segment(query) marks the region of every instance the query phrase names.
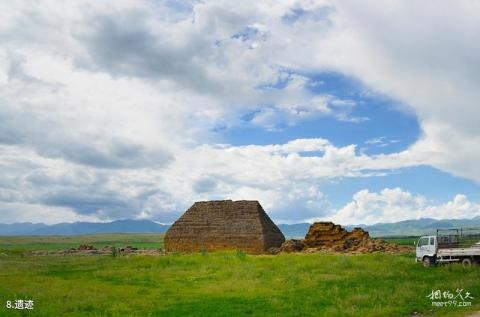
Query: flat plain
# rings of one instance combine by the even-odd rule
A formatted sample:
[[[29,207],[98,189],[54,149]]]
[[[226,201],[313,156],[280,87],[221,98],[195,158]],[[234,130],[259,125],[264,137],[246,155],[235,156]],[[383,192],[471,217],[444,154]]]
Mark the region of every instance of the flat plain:
[[[314,254],[248,255],[238,251],[188,254],[172,254],[161,256],[133,255],[71,256],[25,256],[25,250],[60,250],[86,243],[101,247],[106,245],[160,248],[163,244],[161,235],[110,234],[106,235],[64,237],[0,237],[0,316],[371,316],[466,316],[480,309],[480,267],[465,269],[459,265],[453,265],[425,268],[414,262],[414,254],[368,254],[364,255]],[[472,307],[433,307],[428,295],[435,289],[456,294],[457,289],[470,292]],[[29,299],[34,301],[34,310],[15,310],[5,308],[6,300]]]

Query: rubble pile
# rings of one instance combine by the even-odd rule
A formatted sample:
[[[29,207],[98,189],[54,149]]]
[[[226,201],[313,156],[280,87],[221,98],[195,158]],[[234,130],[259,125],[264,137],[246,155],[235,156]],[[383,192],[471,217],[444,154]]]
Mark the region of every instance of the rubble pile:
[[[411,248],[388,243],[381,239],[371,239],[367,231],[360,228],[355,228],[349,232],[342,227],[331,222],[319,222],[312,224],[304,240],[287,240],[278,250],[272,250],[273,253],[283,252],[287,253],[296,252],[312,253],[321,252],[365,253],[371,253],[384,252],[388,253],[409,252]]]
[[[78,248],[79,251],[96,250],[96,248],[92,245],[87,245],[83,244],[85,245],[80,245]]]
[[[142,255],[163,255],[164,251],[161,249],[139,249],[135,247],[129,246],[124,247],[106,246],[100,249],[95,248],[93,245],[81,245],[77,248],[71,248],[59,251],[45,251],[41,250],[33,251],[29,251],[26,255],[34,256],[53,255],[114,255],[127,255],[131,254]]]

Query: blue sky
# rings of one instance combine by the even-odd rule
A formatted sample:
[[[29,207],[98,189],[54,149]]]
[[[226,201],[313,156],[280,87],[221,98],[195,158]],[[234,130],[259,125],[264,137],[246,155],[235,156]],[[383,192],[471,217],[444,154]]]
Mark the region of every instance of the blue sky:
[[[185,2],[119,1],[108,3],[87,0],[69,3],[46,0],[39,4],[24,2],[0,3],[0,175],[0,223],[35,222],[109,221],[119,219],[147,219],[170,224],[196,201],[213,199],[258,200],[274,221],[288,223],[327,220],[343,224],[366,224],[423,218],[470,218],[480,216],[480,112],[478,108],[480,78],[478,37],[480,7],[466,0],[455,3],[355,1],[243,1],[238,3],[219,1]]]
[[[408,106],[383,95],[373,93],[363,86],[360,82],[337,73],[327,73],[309,76],[308,90],[315,94],[326,94],[353,101],[355,105],[348,112],[349,116],[356,118],[363,118],[367,120],[360,122],[346,122],[330,116],[324,116],[313,118],[291,125],[285,122],[278,122],[277,130],[269,131],[261,127],[253,126],[248,124],[254,112],[246,113],[243,117],[244,125],[226,130],[220,130],[220,136],[228,143],[233,145],[266,144],[284,143],[299,138],[326,138],[339,147],[351,144],[359,145],[358,150],[365,150],[368,154],[388,153],[397,152],[405,149],[417,140],[421,132],[419,123],[414,113],[408,113]],[[379,144],[369,144],[365,142],[378,140]]]
[[[285,143],[292,140],[304,138],[323,138],[327,139],[337,146],[357,145],[357,151],[369,154],[387,154],[399,152],[405,150],[419,139],[421,132],[421,128],[417,117],[408,104],[404,104],[385,95],[372,92],[357,80],[332,72],[308,76],[312,94],[327,94],[354,101],[356,105],[349,112],[350,117],[369,118],[361,122],[346,122],[330,116],[324,116],[307,120],[291,125],[280,122],[277,130],[272,131],[261,127],[249,125],[249,118],[253,117],[251,112],[244,116],[244,124],[238,127],[218,131],[222,141],[236,146],[254,144],[261,145]],[[386,171],[386,175],[370,177],[345,177],[319,182],[319,186],[326,195],[334,207],[339,208],[351,199],[353,194],[366,187],[372,191],[380,191],[384,188],[400,187],[413,193],[425,195],[434,203],[445,203],[460,192],[475,200],[480,200],[479,186],[475,181],[449,174],[430,166],[418,166]]]

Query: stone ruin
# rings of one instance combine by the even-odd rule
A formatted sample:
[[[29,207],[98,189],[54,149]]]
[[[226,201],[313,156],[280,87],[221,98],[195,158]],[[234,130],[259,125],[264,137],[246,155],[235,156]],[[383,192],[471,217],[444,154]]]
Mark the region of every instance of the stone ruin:
[[[165,235],[164,242],[166,252],[192,252],[226,250],[239,250],[253,254],[263,253],[272,248],[279,248],[285,240],[284,235],[268,216],[258,201],[251,201],[243,200],[239,201],[226,200],[222,201],[209,201],[197,202],[184,213],[169,229]]]
[[[288,253],[295,252],[313,253],[318,252],[337,252],[360,253],[390,252],[388,253],[405,252],[411,251],[409,247],[390,244],[381,239],[374,239],[370,238],[369,233],[361,228],[355,228],[350,232],[346,230],[341,226],[330,222],[317,222],[311,225],[305,239],[301,240],[288,240],[277,250],[271,250],[277,252],[284,252]]]
[[[38,256],[57,255],[61,255],[65,256],[70,255],[164,255],[164,251],[161,249],[141,249],[131,246],[120,247],[110,246],[106,246],[100,249],[98,249],[92,245],[81,244],[78,248],[70,248],[63,250],[58,251],[38,250],[27,251],[24,255],[29,256]]]

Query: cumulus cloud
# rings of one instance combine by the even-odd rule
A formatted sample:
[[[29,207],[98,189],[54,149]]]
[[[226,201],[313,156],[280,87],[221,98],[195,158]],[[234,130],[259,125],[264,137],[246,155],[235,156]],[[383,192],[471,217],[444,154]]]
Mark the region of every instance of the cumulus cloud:
[[[80,215],[68,208],[56,207],[51,207],[43,205],[14,202],[11,203],[0,201],[0,208],[2,211],[2,223],[25,223],[23,222],[39,223],[54,224],[64,222],[87,221],[91,221],[95,222],[98,221],[98,217]]]
[[[397,160],[395,156],[378,155],[370,156],[356,153],[355,146],[337,147],[324,139],[298,139],[284,144],[236,146],[226,145],[202,145],[191,148],[178,149],[176,157],[167,167],[153,168],[130,168],[108,169],[87,165],[57,157],[45,157],[33,150],[10,145],[1,145],[2,154],[0,163],[4,176],[0,185],[0,201],[15,202],[33,205],[63,208],[79,215],[79,219],[85,215],[103,221],[119,218],[147,218],[170,223],[193,201],[211,199],[258,199],[275,219],[285,222],[299,221],[327,213],[329,204],[321,190],[321,183],[340,177],[358,177],[381,174],[386,170],[407,166],[406,162]],[[408,163],[416,166],[416,161]]]
[[[409,166],[428,164],[453,174],[479,181],[480,135],[477,106],[479,78],[476,61],[480,48],[476,41],[479,4],[463,0],[455,4],[426,2],[284,1],[250,2],[208,1],[174,6],[167,2],[133,1],[60,3],[56,1],[41,2],[5,2],[0,5],[0,172],[1,217],[8,221],[19,205],[39,213],[48,221],[84,219],[146,218],[169,222],[194,200],[217,198],[260,199],[276,219],[288,221],[317,217],[329,212],[329,204],[321,190],[322,182],[339,177],[366,177]],[[385,94],[407,105],[404,110],[417,114],[423,132],[421,138],[409,148],[399,153],[369,156],[358,152],[356,145],[338,146],[322,138],[293,140],[283,144],[234,146],[221,144],[221,136],[213,132],[218,127],[230,128],[245,124],[276,131],[283,125],[293,125],[322,116],[359,124],[370,118],[351,116],[356,102],[330,94],[312,92],[313,74],[332,70],[357,79],[372,91]],[[40,212],[42,206],[52,214]]]
[[[435,203],[430,201],[425,197],[421,195],[416,195],[397,187],[398,188],[386,188],[379,192],[371,192],[366,189],[359,191],[352,197],[352,201],[348,203],[343,207],[329,215],[327,219],[343,224],[372,224],[384,222],[396,222],[401,220],[427,218],[446,219],[471,218],[478,216],[480,213],[480,204],[472,202],[464,195],[458,194],[451,200],[445,203]]]
[[[350,74],[376,90],[381,91],[409,105],[419,118],[423,132],[422,136],[411,149],[414,154],[424,157],[426,163],[456,175],[480,181],[480,175],[474,165],[480,158],[478,147],[480,132],[477,122],[479,118],[477,103],[480,96],[476,87],[480,81],[477,69],[479,65],[475,58],[480,51],[480,47],[474,39],[480,26],[479,21],[476,17],[480,11],[479,3],[468,1],[460,1],[453,6],[448,3],[441,3],[426,1],[419,5],[411,1],[387,2],[368,1],[360,3],[355,1],[333,2],[336,10],[332,20],[335,26],[330,34],[332,38],[318,42],[314,51],[320,53],[315,56],[315,63],[319,66],[335,65],[345,73]]]

